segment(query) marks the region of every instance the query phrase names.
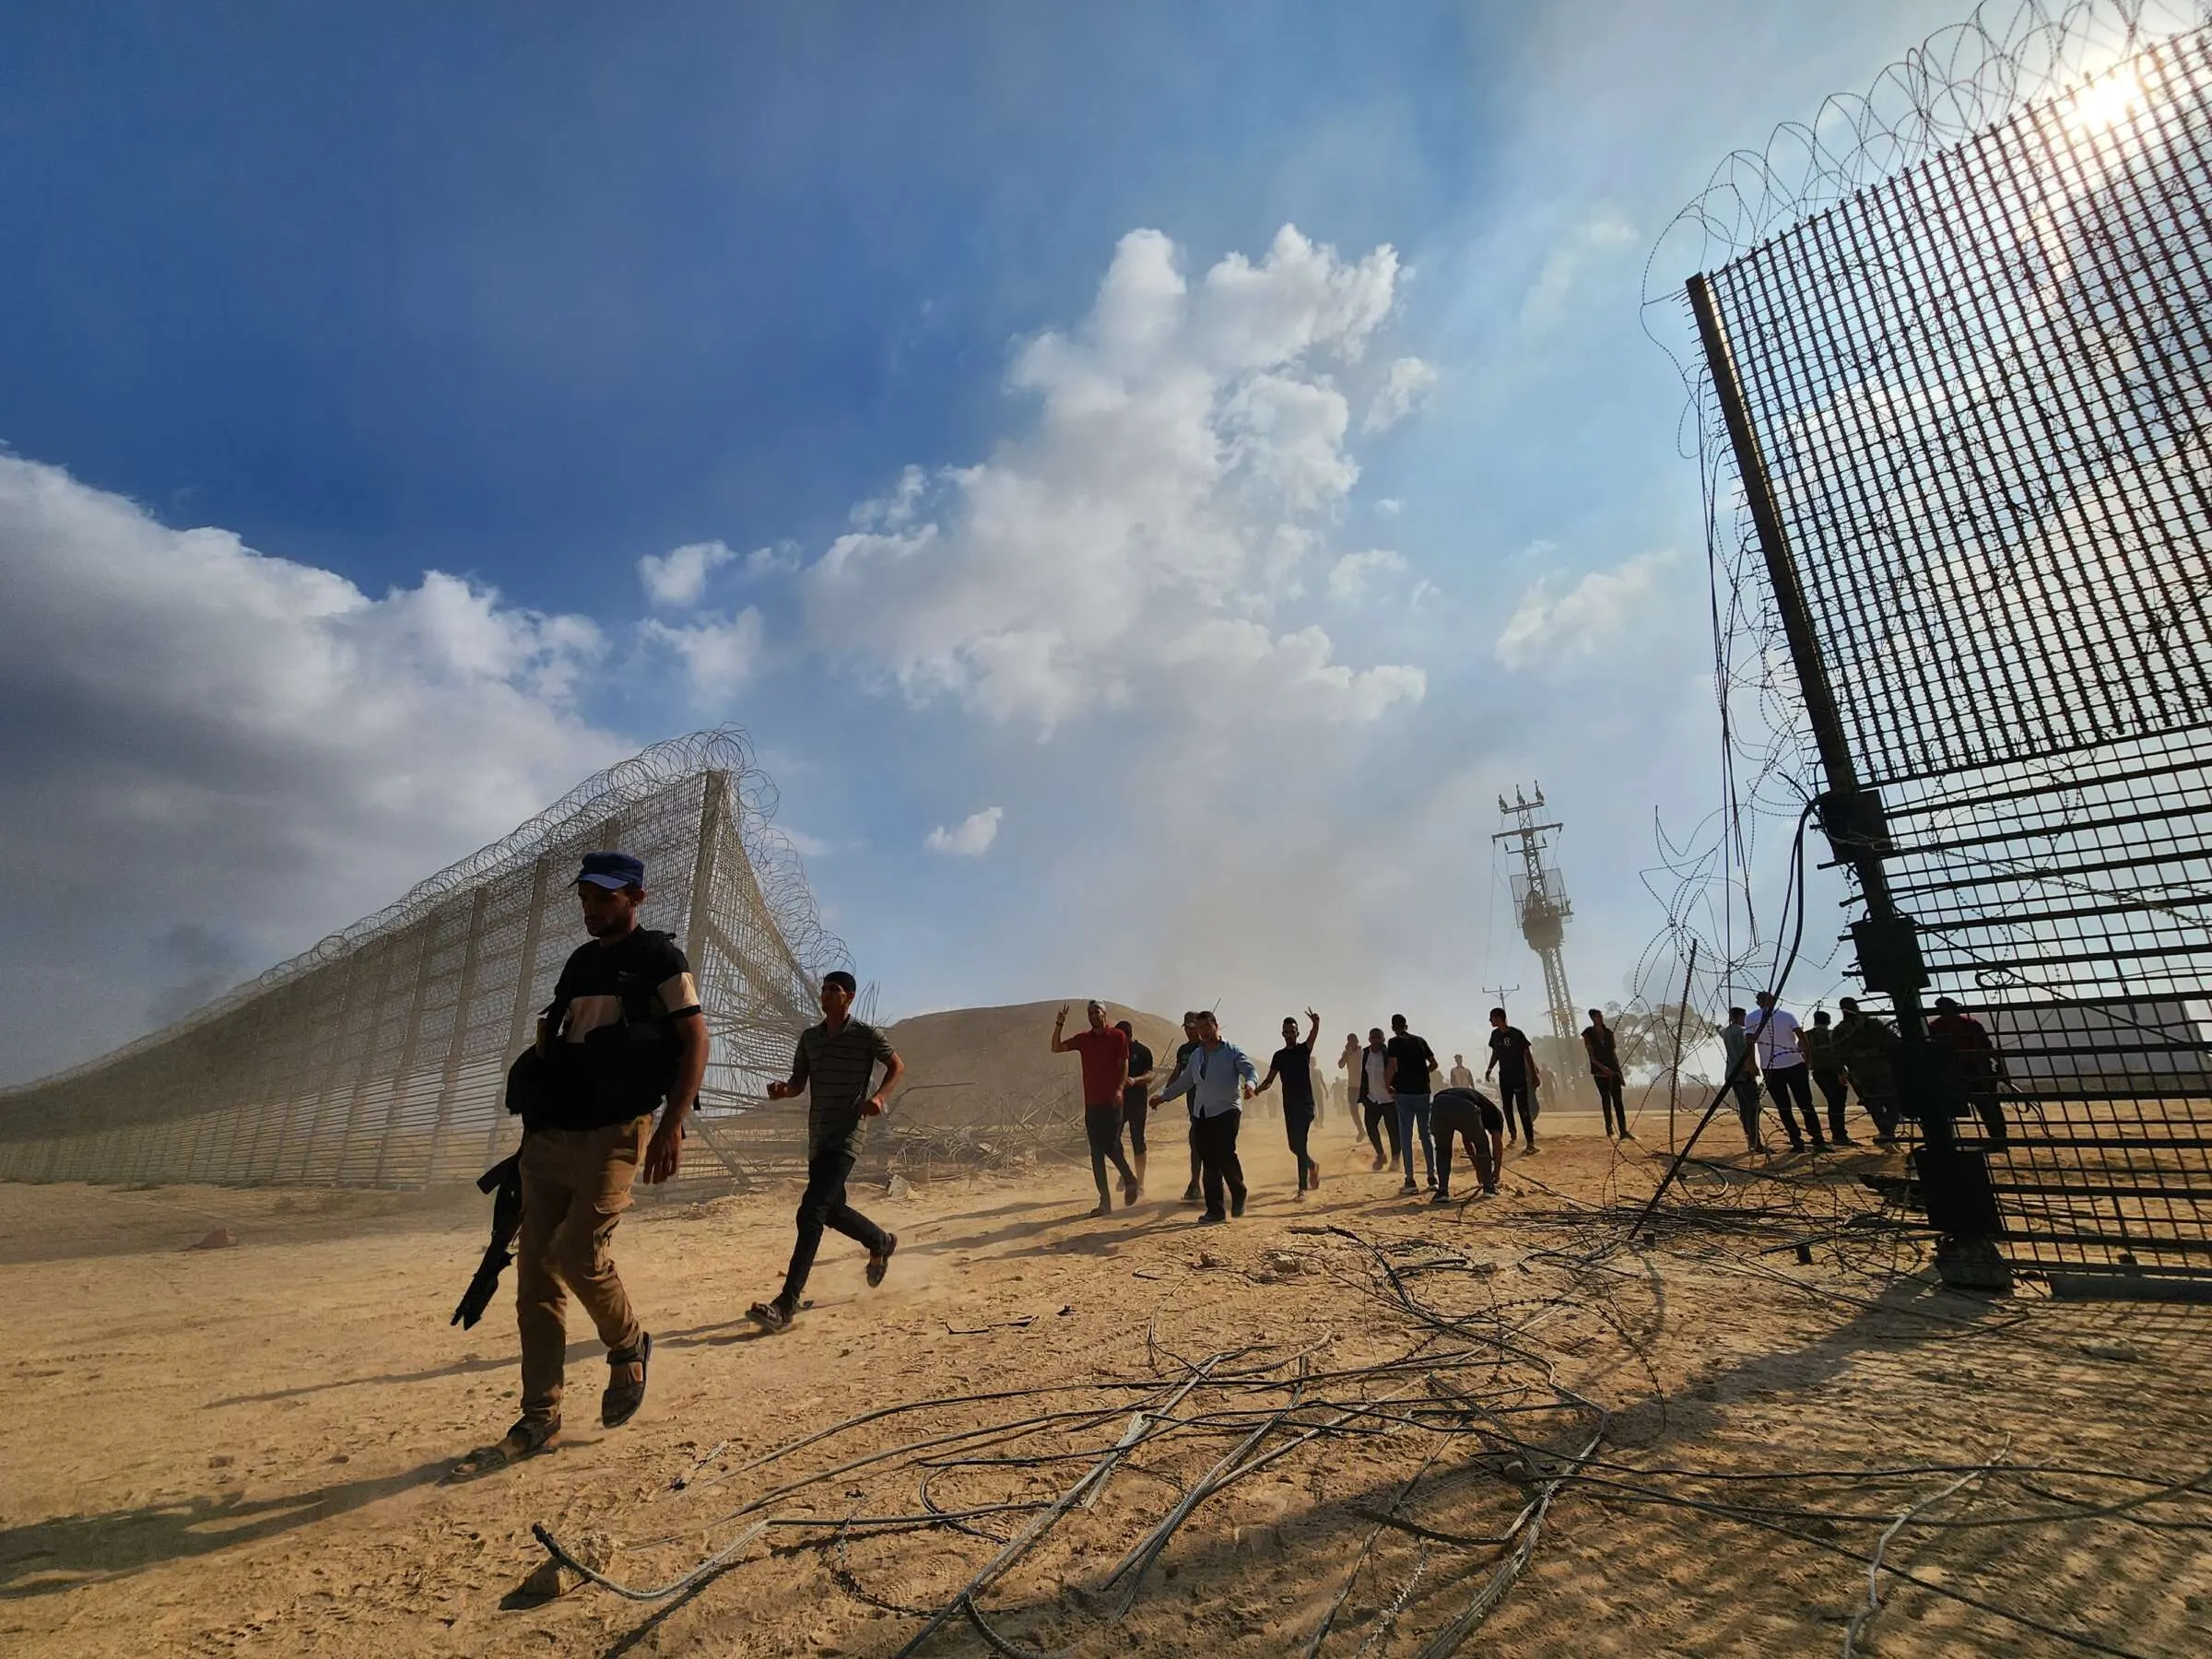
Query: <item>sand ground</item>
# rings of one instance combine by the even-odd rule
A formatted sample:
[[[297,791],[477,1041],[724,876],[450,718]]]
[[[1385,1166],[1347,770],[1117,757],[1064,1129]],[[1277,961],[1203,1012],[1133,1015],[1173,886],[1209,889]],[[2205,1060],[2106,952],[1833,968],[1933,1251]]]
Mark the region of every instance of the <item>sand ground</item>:
[[[1890,1541],[1884,1607],[1856,1639],[1868,1654],[2001,1654],[2212,1653],[2211,1499],[2154,1491],[2212,1469],[2212,1308],[1975,1300],[1871,1271],[1911,1249],[1847,1225],[1861,1193],[1843,1159],[1784,1194],[1719,1169],[1690,1188],[1708,1221],[1664,1224],[1601,1256],[1601,1205],[1650,1193],[1651,1160],[1571,1135],[1511,1165],[1501,1197],[1451,1209],[1406,1203],[1326,1125],[1327,1185],[1300,1204],[1273,1125],[1252,1125],[1253,1209],[1228,1228],[1195,1230],[1180,1202],[1182,1146],[1158,1147],[1146,1200],[1095,1220],[1084,1171],[1059,1166],[945,1180],[896,1199],[854,1193],[903,1239],[889,1283],[867,1291],[853,1247],[832,1238],[796,1329],[756,1339],[742,1309],[772,1288],[788,1245],[790,1192],[640,1208],[618,1234],[618,1261],[658,1343],[648,1405],[620,1431],[597,1428],[600,1349],[577,1331],[566,1442],[557,1453],[469,1485],[439,1484],[456,1456],[511,1420],[517,1384],[509,1290],[473,1333],[446,1324],[478,1250],[488,1207],[476,1196],[0,1186],[0,1278],[18,1319],[0,1371],[0,1652],[65,1654],[891,1653],[1014,1535],[1110,1453],[1135,1402],[1155,1409],[1154,1434],[977,1600],[1017,1652],[1296,1654],[1335,1609],[1324,1654],[1426,1653],[1498,1575],[1550,1489],[1526,1562],[1462,1649],[1534,1656],[1839,1653],[1884,1525],[1964,1477],[1924,1519],[2014,1524],[1905,1527]],[[664,1583],[740,1534],[736,1511],[777,1521],[722,1573],[669,1604],[637,1605],[594,1587],[535,1604],[512,1593],[542,1555],[530,1526],[614,1536],[616,1578]],[[1190,1512],[1117,1618],[1101,1582],[1195,1479],[1232,1465],[1245,1475]],[[762,1453],[875,1406],[1024,1390],[882,1418],[748,1468]],[[966,1523],[835,1530],[849,1516],[926,1517],[931,1505]],[[1222,1381],[1170,1403],[1184,1368],[1218,1354]],[[927,1652],[988,1653],[977,1629],[953,1621]],[[1054,1410],[1063,1418],[1025,1437],[977,1431]],[[236,1248],[182,1248],[220,1224]],[[1444,1319],[1412,1315],[1394,1282]]]

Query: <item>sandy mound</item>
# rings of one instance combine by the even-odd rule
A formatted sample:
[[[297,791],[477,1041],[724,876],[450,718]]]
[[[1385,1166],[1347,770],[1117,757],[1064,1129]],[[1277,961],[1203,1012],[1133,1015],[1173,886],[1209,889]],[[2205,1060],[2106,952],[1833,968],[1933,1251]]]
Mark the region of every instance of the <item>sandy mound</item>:
[[[1059,1000],[964,1009],[911,1017],[887,1028],[887,1035],[909,1066],[908,1080],[892,1111],[907,1122],[951,1124],[1018,1122],[1041,1109],[1061,1108],[1072,1122],[1081,1104],[1078,1056],[1051,1053],[1049,1044]],[[1182,1039],[1179,1022],[1109,1002],[1109,1021],[1129,1018],[1137,1035],[1165,1065]],[[1068,1001],[1067,1035],[1085,1029],[1084,997]]]

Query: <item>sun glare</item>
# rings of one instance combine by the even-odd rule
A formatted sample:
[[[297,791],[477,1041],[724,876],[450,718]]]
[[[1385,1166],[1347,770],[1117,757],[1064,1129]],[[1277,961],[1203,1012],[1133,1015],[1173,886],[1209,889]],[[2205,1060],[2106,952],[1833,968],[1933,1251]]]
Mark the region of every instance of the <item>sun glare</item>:
[[[2143,95],[2142,86],[2133,69],[2123,67],[2091,83],[2074,98],[2067,111],[2068,124],[2077,131],[2089,135],[2107,131],[2141,105]]]

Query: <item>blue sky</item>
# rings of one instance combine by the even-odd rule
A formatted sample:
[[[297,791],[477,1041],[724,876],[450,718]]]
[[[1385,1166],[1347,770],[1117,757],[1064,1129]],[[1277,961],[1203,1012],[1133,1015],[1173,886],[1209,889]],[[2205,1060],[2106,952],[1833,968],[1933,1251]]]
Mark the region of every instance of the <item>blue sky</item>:
[[[1572,828],[1560,852],[1579,906],[1568,959],[1583,1000],[1615,999],[1661,917],[1644,888],[1655,811],[1685,828],[1718,798],[1696,470],[1677,454],[1682,389],[1637,315],[1647,253],[1723,155],[1855,85],[1948,18],[1930,5],[1783,6],[656,7],[0,7],[0,749],[14,779],[0,839],[48,870],[0,964],[14,1006],[59,1006],[0,1052],[0,1077],[81,1059],[367,912],[646,740],[725,718],[755,735],[827,911],[892,1011],[1097,992],[1165,1009],[1223,996],[1234,1035],[1312,1001],[1337,1030],[1405,1009],[1443,1046],[1473,1037],[1484,984],[1539,982],[1495,903],[1495,793],[1537,775]]]

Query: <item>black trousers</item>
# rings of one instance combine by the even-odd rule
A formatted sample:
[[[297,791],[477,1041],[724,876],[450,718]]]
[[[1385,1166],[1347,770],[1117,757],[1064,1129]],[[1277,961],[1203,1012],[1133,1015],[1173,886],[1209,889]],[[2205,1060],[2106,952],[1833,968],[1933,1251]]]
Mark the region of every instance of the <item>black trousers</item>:
[[[1847,1140],[1846,1110],[1849,1097],[1845,1078],[1841,1073],[1831,1071],[1818,1071],[1813,1073],[1813,1079],[1819,1088],[1824,1099],[1831,1138],[1840,1143]]]
[[[1487,1122],[1479,1124],[1454,1112],[1435,1118],[1433,1124],[1440,1195],[1450,1192],[1453,1143],[1463,1139],[1480,1182],[1484,1190],[1494,1190],[1500,1175],[1496,1155],[1498,1145]]]
[[[1135,1174],[1123,1154],[1120,1142],[1124,1111],[1119,1104],[1088,1105],[1085,1109],[1085,1125],[1095,1184],[1102,1201],[1109,1199],[1110,1190],[1105,1171],[1109,1160],[1126,1182],[1135,1182]]]
[[[1759,1124],[1760,1103],[1758,1085],[1755,1079],[1747,1075],[1738,1075],[1731,1079],[1729,1087],[1734,1096],[1748,1150],[1759,1150],[1761,1144]]]
[[[855,1161],[853,1154],[841,1146],[815,1152],[809,1159],[807,1182],[796,1212],[797,1235],[781,1299],[795,1307],[814,1265],[825,1230],[832,1230],[865,1246],[873,1253],[888,1242],[888,1233],[845,1203],[846,1183]]]
[[[1534,1108],[1530,1088],[1525,1081],[1513,1082],[1500,1078],[1499,1088],[1507,1139],[1511,1140],[1514,1135],[1515,1112],[1517,1103],[1522,1135],[1526,1144],[1533,1147],[1535,1142]]]
[[[1771,1068],[1765,1073],[1768,1092],[1772,1099],[1793,1147],[1802,1149],[1806,1137],[1800,1132],[1792,1109],[1801,1114],[1813,1145],[1825,1146],[1825,1139],[1813,1103],[1807,1066],[1801,1064],[1793,1066]]]
[[[1124,1098],[1122,1112],[1128,1134],[1131,1150],[1140,1158],[1147,1154],[1146,1130],[1149,1109],[1146,1091],[1140,1087]]]
[[[1364,1114],[1367,1136],[1378,1157],[1384,1155],[1383,1133],[1388,1132],[1388,1159],[1394,1164],[1399,1154],[1399,1135],[1394,1102],[1361,1101]]]
[[[1298,1166],[1300,1191],[1306,1190],[1308,1171],[1314,1165],[1309,1154],[1309,1135],[1316,1115],[1312,1105],[1301,1106],[1287,1100],[1284,1104],[1284,1122],[1287,1139]]]
[[[1241,1201],[1245,1194],[1245,1183],[1236,1147],[1242,1112],[1234,1110],[1192,1120],[1192,1138],[1200,1159],[1206,1214],[1218,1218],[1228,1215],[1225,1196]]]
[[[1623,1085],[1619,1079],[1596,1077],[1594,1074],[1594,1082],[1600,1100],[1606,1131],[1610,1135],[1617,1134],[1625,1136],[1628,1132],[1623,1097]]]

